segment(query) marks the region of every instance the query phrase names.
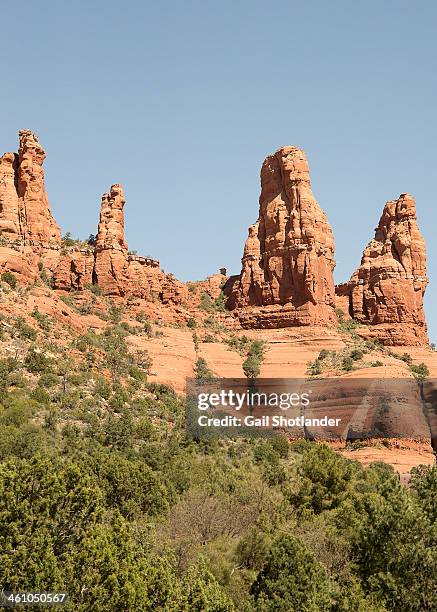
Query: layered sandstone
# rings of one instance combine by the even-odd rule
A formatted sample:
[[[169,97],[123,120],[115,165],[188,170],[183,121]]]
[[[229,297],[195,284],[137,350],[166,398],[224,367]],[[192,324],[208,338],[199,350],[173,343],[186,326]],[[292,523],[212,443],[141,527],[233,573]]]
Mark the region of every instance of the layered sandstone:
[[[324,325],[334,323],[334,307],[335,295],[333,275],[334,262],[334,238],[326,216],[314,197],[311,188],[307,158],[303,151],[295,147],[283,147],[264,161],[261,171],[261,190],[258,221],[249,228],[249,234],[245,245],[240,276],[229,279],[225,289],[228,296],[228,307],[236,313],[243,327],[280,327],[310,325]]]
[[[337,293],[344,307],[347,303],[349,315],[360,322],[372,326],[369,333],[387,344],[423,345],[428,343],[426,320],[423,307],[423,299],[428,281],[426,269],[426,248],[424,239],[418,227],[415,200],[410,194],[402,194],[398,199],[387,202],[376,230],[374,239],[365,247],[360,266],[348,282],[337,288]]]

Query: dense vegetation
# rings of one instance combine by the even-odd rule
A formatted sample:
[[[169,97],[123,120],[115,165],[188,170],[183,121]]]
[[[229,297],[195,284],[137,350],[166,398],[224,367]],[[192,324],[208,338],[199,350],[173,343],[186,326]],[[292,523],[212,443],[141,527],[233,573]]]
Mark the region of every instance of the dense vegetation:
[[[398,477],[388,465],[376,464],[367,469],[334,453],[326,446],[302,441],[291,444],[281,438],[258,440],[195,441],[185,438],[184,402],[168,387],[148,381],[150,360],[146,352],[131,354],[125,336],[134,332],[150,336],[150,324],[138,316],[139,329],[122,320],[122,314],[112,307],[103,334],[87,333],[73,338],[68,348],[47,340],[52,322],[35,308],[30,323],[18,318],[2,332],[4,341],[13,336],[17,350],[0,360],[0,586],[6,590],[68,590],[71,599],[65,610],[102,612],[111,611],[336,611],[340,612],[427,611],[437,610],[437,467],[415,469],[409,488],[401,485]],[[258,367],[263,355],[262,343],[232,341],[237,349]],[[209,375],[206,362],[197,362],[199,377]],[[256,375],[256,366],[246,373]]]

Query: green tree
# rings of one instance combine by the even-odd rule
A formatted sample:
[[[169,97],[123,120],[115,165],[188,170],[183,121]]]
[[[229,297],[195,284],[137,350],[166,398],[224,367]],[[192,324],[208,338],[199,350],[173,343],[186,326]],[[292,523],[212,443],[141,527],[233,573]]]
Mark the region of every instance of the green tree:
[[[293,610],[299,611],[318,612],[332,609],[332,587],[330,579],[325,569],[299,539],[290,535],[282,535],[273,545],[269,553],[265,564],[251,588],[251,592],[255,599],[257,609],[265,611],[278,611],[289,612]]]

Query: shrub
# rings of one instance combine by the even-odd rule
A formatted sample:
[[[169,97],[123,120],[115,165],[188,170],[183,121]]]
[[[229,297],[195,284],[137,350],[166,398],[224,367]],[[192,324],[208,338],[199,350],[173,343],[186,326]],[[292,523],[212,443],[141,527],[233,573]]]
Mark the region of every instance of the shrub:
[[[194,318],[189,318],[187,322],[187,327],[191,329],[195,329],[197,326],[197,324]]]
[[[383,363],[381,361],[377,360],[378,361],[375,361],[371,363],[371,367],[378,367],[383,366]]]
[[[318,359],[319,360],[321,361],[325,359],[329,356],[329,351],[325,349],[322,349],[319,354]]]
[[[195,369],[195,379],[211,380],[215,377],[212,371],[208,366],[206,361],[203,357],[199,357],[196,362]]]
[[[58,384],[59,382],[59,378],[56,374],[49,372],[40,375],[40,377],[38,381],[38,385],[43,388],[51,388]]]
[[[95,396],[96,395],[108,400],[111,394],[111,386],[108,381],[104,378],[103,377],[99,377],[96,381],[94,389]]]
[[[17,283],[17,279],[15,275],[9,271],[7,271],[1,274],[1,280],[7,283],[10,287],[14,289],[16,287]]]
[[[355,349],[351,351],[350,356],[352,360],[357,361],[363,358],[364,353],[362,350],[358,349]]]
[[[407,353],[404,353],[398,358],[403,361],[409,365],[411,365],[413,360],[412,359],[411,355]]]
[[[414,377],[420,382],[422,382],[425,378],[429,376],[429,369],[426,364],[422,362],[418,365],[410,365],[410,369],[413,374]]]
[[[216,311],[220,312],[224,312],[226,309],[225,305],[226,299],[224,293],[221,291],[219,295],[215,300],[214,303],[214,307]]]
[[[279,537],[272,547],[265,563],[251,589],[257,603],[257,609],[268,611],[279,610],[330,610],[333,603],[333,594],[329,576],[326,569],[298,538],[287,534]]]
[[[151,337],[153,334],[153,332],[152,323],[148,320],[144,322],[144,324],[143,331],[147,337]]]
[[[337,307],[336,309],[335,307],[335,313],[339,322],[339,323],[343,322],[344,318],[344,312],[341,308]]]
[[[353,319],[349,319],[347,320],[343,320],[339,322],[339,324],[338,328],[340,332],[351,333],[353,333],[359,326],[360,328],[360,323],[357,321]]]
[[[25,360],[25,365],[27,370],[32,373],[40,373],[49,372],[52,362],[52,360],[41,353],[32,348],[27,353]]]
[[[308,372],[311,376],[320,375],[322,372],[322,366],[320,360],[320,358],[317,359],[313,361],[315,362],[309,362],[308,367]]]
[[[203,293],[201,297],[200,304],[200,309],[201,309],[207,312],[211,312],[215,310],[214,303],[210,295],[206,293]]]
[[[97,284],[92,283],[94,284],[85,284],[85,289],[87,289],[97,296],[101,296],[102,295],[102,291],[101,287]]]
[[[31,314],[31,315],[38,323],[40,327],[43,331],[49,331],[51,327],[51,323],[49,318],[46,314],[40,313],[37,307],[36,306]]]
[[[25,323],[23,317],[18,317],[16,323],[16,327],[20,338],[24,340],[29,340],[33,341],[37,338],[37,333],[35,329]]]
[[[341,364],[341,368],[345,371],[349,371],[353,370],[353,359],[349,356],[343,358]]]
[[[43,268],[42,268],[39,275],[42,282],[47,286],[52,288],[53,286],[53,279],[48,277],[46,270]]]
[[[109,310],[109,318],[112,323],[116,324],[120,323],[122,317],[123,311],[123,307],[121,306],[116,306],[115,304],[111,304]]]
[[[41,404],[49,404],[50,402],[50,396],[46,390],[38,386],[31,392],[30,397],[36,401]]]
[[[243,363],[242,367],[245,375],[247,378],[254,379],[259,376],[260,370],[261,360],[259,356],[255,355],[249,355]]]

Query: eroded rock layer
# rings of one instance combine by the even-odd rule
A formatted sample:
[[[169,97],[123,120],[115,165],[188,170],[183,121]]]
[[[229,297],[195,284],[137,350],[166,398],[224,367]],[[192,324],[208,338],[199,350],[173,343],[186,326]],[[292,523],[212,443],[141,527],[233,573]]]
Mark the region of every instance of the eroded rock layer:
[[[348,282],[337,287],[337,294],[343,305],[347,305],[350,316],[362,323],[370,325],[369,334],[388,344],[420,345],[428,342],[426,321],[423,306],[423,299],[428,281],[426,269],[426,249],[425,242],[417,223],[415,200],[410,194],[402,194],[398,199],[387,202],[384,209],[373,239],[364,250],[360,266]]]
[[[305,153],[296,147],[283,147],[264,161],[261,171],[261,194],[258,220],[249,229],[249,234],[245,245],[240,276],[230,279],[225,288],[228,298],[228,307],[236,313],[243,327],[278,327],[331,324],[335,321],[334,308],[335,295],[333,275],[334,262],[334,238],[326,216],[315,199],[311,190],[308,164]]]

